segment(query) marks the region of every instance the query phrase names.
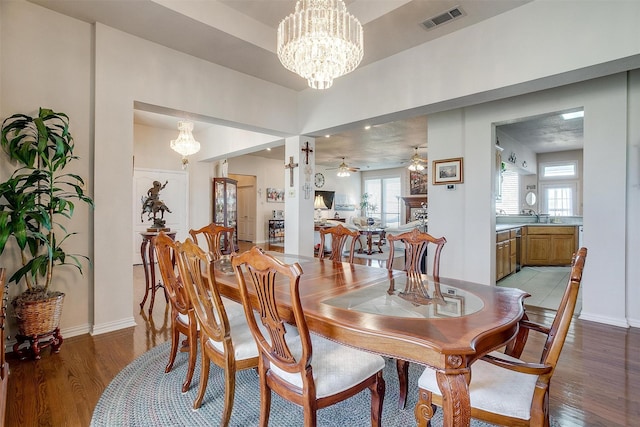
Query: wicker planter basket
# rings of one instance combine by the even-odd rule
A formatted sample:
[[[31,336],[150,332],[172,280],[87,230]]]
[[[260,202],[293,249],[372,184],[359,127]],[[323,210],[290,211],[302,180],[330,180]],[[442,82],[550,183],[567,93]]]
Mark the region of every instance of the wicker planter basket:
[[[42,300],[30,301],[22,301],[18,304],[14,301],[15,314],[17,318],[17,322],[19,334],[28,337],[39,336],[51,333],[59,327],[60,320],[64,298],[65,294],[59,293],[50,298]]]

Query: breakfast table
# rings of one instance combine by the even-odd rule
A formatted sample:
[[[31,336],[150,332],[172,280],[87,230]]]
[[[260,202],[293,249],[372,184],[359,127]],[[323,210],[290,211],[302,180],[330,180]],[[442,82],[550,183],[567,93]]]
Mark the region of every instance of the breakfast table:
[[[417,363],[438,371],[438,383],[444,397],[444,426],[470,426],[470,407],[468,383],[471,364],[479,358],[511,341],[518,333],[518,323],[524,316],[523,299],[529,294],[516,289],[491,286],[453,279],[435,278],[425,275],[410,279],[405,272],[286,254],[272,253],[286,264],[299,263],[303,271],[300,281],[299,292],[308,326],[312,332],[343,344],[385,356]],[[216,281],[222,295],[240,301],[236,279],[231,269],[215,268]],[[282,304],[278,307],[284,318],[293,318],[289,301],[290,291],[288,281],[277,279],[275,292]]]

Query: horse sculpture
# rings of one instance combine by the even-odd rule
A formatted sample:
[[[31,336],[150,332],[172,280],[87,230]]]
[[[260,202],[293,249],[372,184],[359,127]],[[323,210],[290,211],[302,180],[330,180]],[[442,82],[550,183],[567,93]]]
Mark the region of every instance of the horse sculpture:
[[[163,185],[158,181],[153,181],[153,187],[148,190],[146,199],[142,198],[142,203],[141,222],[143,221],[143,217],[146,212],[148,215],[148,220],[153,220],[153,228],[161,229],[165,227],[164,215],[165,211],[170,213],[172,212],[163,201],[159,199],[159,192],[166,187],[168,180]],[[158,211],[160,214],[160,218],[157,217]]]

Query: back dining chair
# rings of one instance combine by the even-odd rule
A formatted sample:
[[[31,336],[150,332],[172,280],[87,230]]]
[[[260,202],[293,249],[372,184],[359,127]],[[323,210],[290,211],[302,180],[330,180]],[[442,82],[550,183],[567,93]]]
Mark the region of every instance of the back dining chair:
[[[157,236],[153,236],[159,270],[164,284],[165,291],[169,298],[171,310],[171,346],[168,364],[165,369],[166,374],[171,371],[176,357],[181,334],[185,335],[186,339],[181,349],[189,352],[188,367],[185,381],[182,386],[182,392],[186,392],[190,387],[195,367],[197,355],[197,321],[186,290],[183,285],[175,265],[175,259],[177,247],[177,243],[164,232],[160,232]]]
[[[227,310],[226,306],[235,307],[223,302],[215,282],[211,256],[205,252],[189,238],[182,244],[178,245],[178,264],[181,277],[194,309],[195,315],[200,325],[201,366],[199,391],[193,405],[194,409],[200,408],[205,394],[211,361],[224,370],[225,379],[224,406],[220,426],[228,426],[233,407],[235,390],[235,372],[239,370],[258,367],[258,352],[256,344],[250,331],[242,307],[236,303],[242,310]]]
[[[525,320],[520,321],[521,330],[541,333],[547,336],[538,363],[530,363],[518,358],[520,354],[506,354],[495,351],[485,356],[471,365],[469,391],[471,410],[470,416],[494,424],[510,426],[549,426],[549,386],[570,326],[575,308],[587,253],[587,248],[580,248],[574,257],[568,282],[556,315],[550,327]],[[418,382],[419,390],[419,400],[414,412],[419,427],[430,425],[430,420],[435,412],[435,405],[442,406],[442,398],[438,384],[438,378],[444,381],[443,374],[431,369],[425,369]],[[526,339],[527,334],[518,334],[517,339]],[[525,343],[517,346],[521,350]]]
[[[386,236],[390,249],[389,257],[387,263],[387,269],[392,270],[393,261],[395,252],[395,242],[400,242],[403,244],[405,253],[405,263],[404,268],[408,277],[408,281],[421,282],[422,267],[422,261],[425,257],[429,243],[435,245],[435,250],[433,254],[433,262],[432,275],[437,282],[439,278],[440,254],[447,241],[445,237],[436,238],[427,233],[419,231],[417,227],[410,231],[396,235],[390,234]],[[408,391],[408,378],[409,362],[397,358],[396,363],[399,382],[399,399],[398,404],[400,408],[405,408]]]
[[[324,252],[326,236],[331,235],[331,250],[329,255],[329,259],[335,261],[342,261],[345,244],[350,240],[347,258],[347,262],[353,263],[355,251],[355,245],[359,237],[359,232],[356,230],[351,230],[339,224],[333,227],[323,228],[319,231],[321,240],[320,243],[319,258],[323,259],[325,256]]]
[[[204,236],[213,261],[220,259],[223,255],[233,253],[233,234],[235,231],[235,227],[225,227],[211,223],[199,229],[191,229],[189,233],[196,244],[198,243],[198,235]]]
[[[243,254],[233,256],[232,260],[249,326],[260,350],[259,367],[261,404],[260,409],[260,427],[268,426],[272,390],[285,399],[303,407],[304,427],[314,427],[317,421],[317,410],[344,400],[368,388],[371,392],[371,426],[379,426],[385,387],[382,372],[385,363],[382,357],[348,347],[315,335],[310,334],[300,300],[299,289],[300,277],[303,273],[299,263],[285,264],[255,246]],[[282,304],[291,308],[293,315],[288,321],[295,323],[299,335],[293,336],[287,332],[286,323],[277,309]],[[276,282],[288,284],[289,292],[275,292]],[[259,315],[259,319],[251,315],[255,310]],[[251,291],[246,281],[251,279]]]

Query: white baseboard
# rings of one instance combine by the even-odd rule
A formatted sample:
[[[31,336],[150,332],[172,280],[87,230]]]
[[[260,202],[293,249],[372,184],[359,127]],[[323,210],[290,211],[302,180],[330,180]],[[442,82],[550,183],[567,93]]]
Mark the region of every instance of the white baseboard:
[[[65,338],[70,338],[72,337],[90,333],[91,329],[91,325],[89,324],[84,324],[86,325],[74,326],[76,327],[66,328],[61,330],[61,335]]]
[[[627,319],[623,318],[616,318],[585,313],[583,310],[579,315],[579,319],[584,320],[610,325],[625,328],[629,328],[630,325]]]
[[[632,327],[636,327],[636,328],[640,327],[640,319],[628,319],[629,326]]]
[[[93,330],[90,332],[93,336],[115,331],[137,325],[133,317],[123,319],[98,325],[94,325]]]

